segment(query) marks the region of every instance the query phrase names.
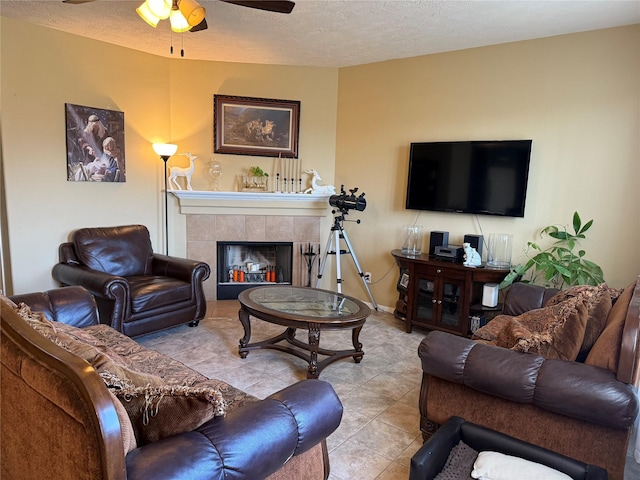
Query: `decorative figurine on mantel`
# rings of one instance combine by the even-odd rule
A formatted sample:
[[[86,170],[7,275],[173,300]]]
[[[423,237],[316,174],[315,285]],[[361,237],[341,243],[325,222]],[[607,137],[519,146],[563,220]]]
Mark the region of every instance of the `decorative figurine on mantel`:
[[[190,166],[186,168],[174,166],[170,167],[169,181],[169,185],[171,190],[182,190],[182,188],[178,182],[176,177],[185,177],[187,182],[187,189],[192,192],[191,180],[195,167],[195,161],[198,157],[188,152],[178,154],[180,155],[189,157],[190,162]],[[176,188],[174,189],[174,184]]]
[[[312,176],[311,187],[305,190],[304,193],[310,193],[314,195],[332,195],[336,193],[335,186],[333,185],[318,185],[316,181],[321,181],[322,179],[316,170],[307,170],[304,172]]]
[[[208,173],[209,173],[211,185],[211,191],[219,191],[219,186],[220,178],[222,175],[222,166],[219,161],[215,160],[211,155],[209,164],[210,164]]]
[[[476,267],[481,265],[481,259],[480,255],[475,248],[471,247],[471,243],[463,243],[464,256],[464,260],[463,265],[470,267]]]

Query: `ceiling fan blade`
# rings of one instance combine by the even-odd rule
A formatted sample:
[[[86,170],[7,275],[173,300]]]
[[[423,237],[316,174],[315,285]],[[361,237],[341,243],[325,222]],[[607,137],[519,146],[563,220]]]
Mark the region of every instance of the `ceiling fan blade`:
[[[283,13],[290,14],[296,4],[290,0],[220,0],[224,2],[247,7],[257,9],[279,13]]]
[[[206,18],[205,18],[198,24],[192,27],[189,31],[192,32],[196,32],[204,30],[206,30],[208,27],[206,20]]]
[[[95,1],[96,0],[61,0],[64,2],[62,3],[75,4],[80,4],[87,3]]]

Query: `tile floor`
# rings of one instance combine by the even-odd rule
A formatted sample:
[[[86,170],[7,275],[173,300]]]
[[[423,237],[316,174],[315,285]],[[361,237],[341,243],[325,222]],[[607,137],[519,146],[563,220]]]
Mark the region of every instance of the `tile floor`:
[[[320,379],[330,382],[343,402],[344,413],[341,425],[328,439],[331,468],[330,480],[349,480],[354,479],[391,480],[408,479],[410,458],[422,444],[417,406],[422,371],[416,349],[427,332],[418,330],[410,334],[405,333],[403,325],[388,313],[374,311],[365,324],[359,337],[366,355],[359,365],[349,359],[340,360],[326,368],[320,375]],[[184,326],[136,338],[141,344],[173,357],[206,376],[223,380],[257,397],[262,398],[306,377],[306,363],[294,356],[273,350],[251,351],[245,360],[237,355],[239,339],[245,334],[237,318],[238,304],[235,300],[209,302],[206,319],[196,328]],[[352,348],[350,333],[346,331],[322,331],[320,345],[341,349]],[[283,328],[252,319],[252,342],[281,332]],[[630,458],[624,480],[640,480],[640,466]]]

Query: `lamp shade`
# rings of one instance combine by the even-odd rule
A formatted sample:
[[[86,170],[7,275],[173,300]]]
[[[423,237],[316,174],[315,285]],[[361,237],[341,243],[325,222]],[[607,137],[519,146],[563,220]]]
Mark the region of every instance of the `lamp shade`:
[[[146,0],[146,4],[147,3],[152,13],[160,19],[165,19],[169,18],[172,6],[172,0]]]
[[[148,3],[146,1],[138,7],[136,11],[141,18],[150,25],[155,28],[159,24],[160,18],[153,14],[153,13],[149,7]]]
[[[190,26],[194,26],[199,24],[205,19],[206,9],[202,6],[195,0],[180,0],[178,5],[180,11]]]
[[[161,157],[170,157],[175,154],[178,148],[177,144],[167,144],[154,143],[152,146],[155,153]]]
[[[191,29],[192,27],[187,21],[183,14],[176,7],[171,10],[170,18],[171,30],[177,33],[185,32]]]

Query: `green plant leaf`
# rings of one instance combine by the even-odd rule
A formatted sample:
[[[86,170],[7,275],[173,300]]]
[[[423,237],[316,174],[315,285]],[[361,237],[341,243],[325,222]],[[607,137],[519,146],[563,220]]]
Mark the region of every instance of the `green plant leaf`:
[[[588,230],[592,225],[593,224],[593,220],[590,220],[584,225],[580,231],[581,235],[582,234]],[[584,238],[583,236],[582,238]]]
[[[500,285],[501,289],[519,279],[523,282],[532,283],[541,283],[547,286],[561,288],[565,285],[572,286],[582,284],[596,285],[604,282],[603,270],[595,263],[586,259],[586,253],[584,249],[574,251],[579,244],[579,240],[587,238],[584,233],[593,226],[593,219],[583,225],[580,216],[576,210],[573,216],[573,234],[568,232],[566,226],[550,225],[541,229],[540,238],[553,238],[553,243],[544,249],[541,243],[527,242],[525,253],[530,257],[524,265],[519,264],[513,267],[505,279]]]
[[[555,238],[559,240],[565,240],[569,238],[570,238],[570,234],[569,234],[565,231],[555,231],[548,234],[553,238]]]
[[[573,227],[574,231],[576,234],[580,232],[581,222],[580,216],[579,215],[577,211],[575,211],[573,217]]]
[[[253,166],[249,168],[249,174],[257,177],[268,176],[268,173],[267,173],[260,168],[262,167],[257,166]]]

